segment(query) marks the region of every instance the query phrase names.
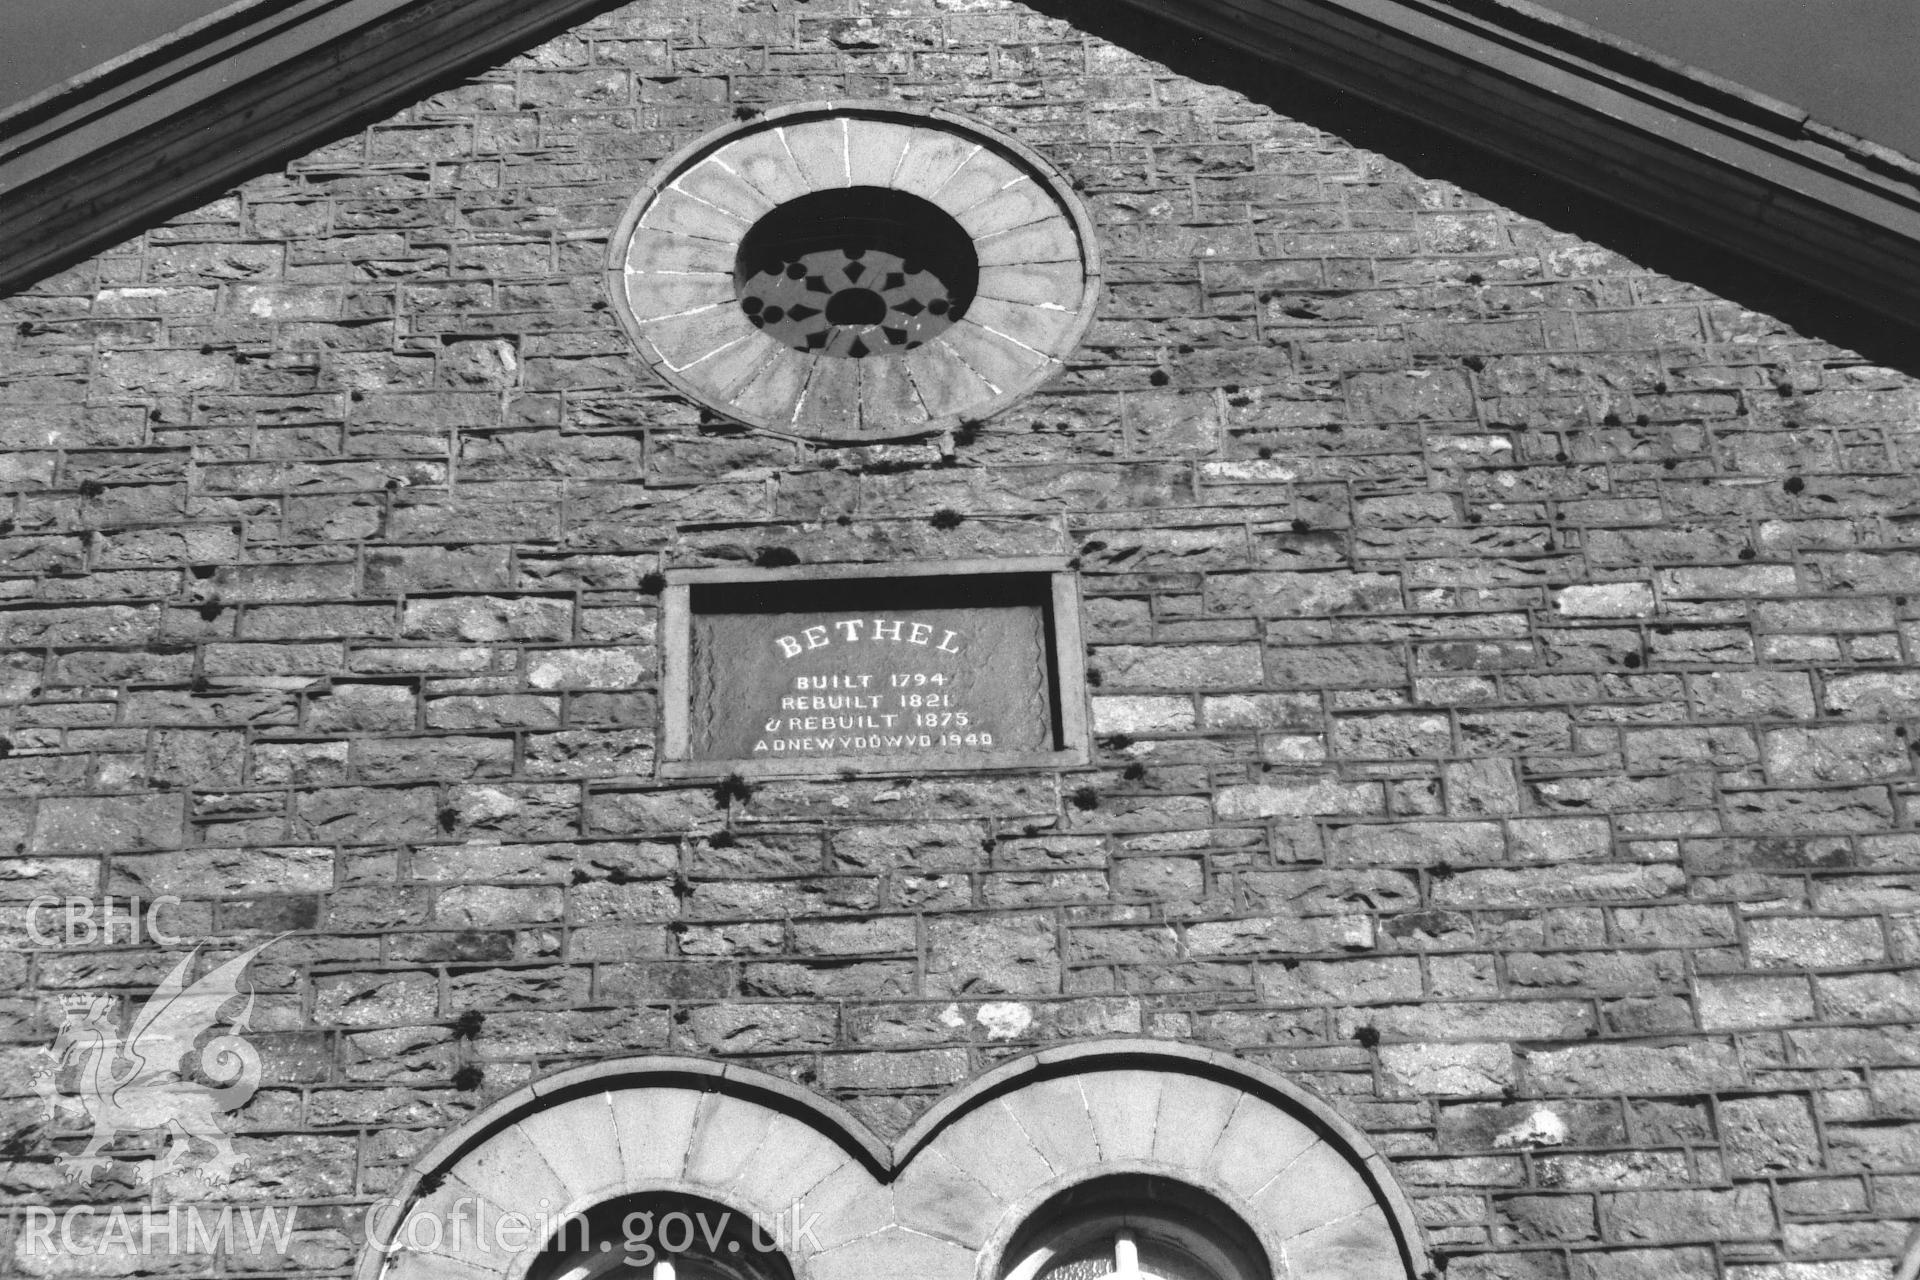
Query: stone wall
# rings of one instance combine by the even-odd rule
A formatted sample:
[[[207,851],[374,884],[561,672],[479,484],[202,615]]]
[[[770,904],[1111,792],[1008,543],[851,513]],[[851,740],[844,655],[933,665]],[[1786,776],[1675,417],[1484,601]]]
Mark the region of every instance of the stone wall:
[[[4,304],[0,869],[9,1231],[29,1205],[138,1195],[124,1172],[81,1193],[52,1164],[81,1141],[44,1128],[30,1084],[72,993],[147,993],[178,957],[154,946],[46,947],[28,935],[31,898],[178,895],[167,928],[189,936],[287,933],[255,965],[265,1085],[238,1118],[251,1169],[218,1198],[304,1206],[294,1249],[221,1262],[252,1274],[344,1274],[358,1214],[417,1153],[487,1101],[566,1064],[660,1051],[735,1059],[829,1092],[884,1133],[992,1062],[1059,1040],[1138,1033],[1227,1048],[1319,1092],[1392,1156],[1451,1278],[1857,1280],[1882,1276],[1920,1202],[1920,854],[1911,727],[1920,681],[1920,383],[1210,83],[1082,26],[1001,0],[633,3],[34,287]],[[652,165],[699,133],[777,103],[892,95],[972,114],[1039,150],[1075,180],[1099,222],[1110,280],[1102,317],[1070,371],[1017,408],[943,440],[840,449],[732,429],[648,381],[601,292],[607,232]],[[659,572],[786,553],[805,563],[1072,554],[1082,570],[1098,762],[1089,772],[693,787],[654,783]],[[16,1254],[20,1270],[77,1275],[100,1261]]]

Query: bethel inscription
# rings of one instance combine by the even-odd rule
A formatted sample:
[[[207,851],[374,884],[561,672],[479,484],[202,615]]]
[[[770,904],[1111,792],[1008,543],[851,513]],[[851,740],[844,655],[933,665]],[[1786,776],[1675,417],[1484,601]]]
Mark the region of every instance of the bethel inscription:
[[[1079,768],[1090,758],[1076,580],[1065,558],[669,570],[662,599],[663,737],[659,771],[663,777],[781,777],[959,773],[973,770]]]
[[[1047,751],[1053,739],[1044,608],[1037,602],[962,608],[917,608],[868,611],[695,613],[691,638],[693,756],[698,759],[791,760],[895,756],[909,757]]]

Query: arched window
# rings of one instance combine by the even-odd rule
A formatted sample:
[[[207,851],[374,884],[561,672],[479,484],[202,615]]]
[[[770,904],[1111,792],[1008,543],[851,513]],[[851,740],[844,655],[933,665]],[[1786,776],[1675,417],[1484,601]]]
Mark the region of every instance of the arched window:
[[[648,1193],[612,1199],[562,1224],[526,1272],[526,1280],[716,1280],[794,1280],[791,1266],[781,1250],[777,1229],[760,1229],[749,1214],[703,1198],[673,1193]]]
[[[591,1064],[532,1083],[420,1157],[397,1217],[382,1212],[354,1280],[424,1280],[456,1274],[475,1280],[797,1280],[1144,1280],[1251,1280],[1336,1276],[1413,1280],[1429,1269],[1411,1207],[1363,1136],[1324,1105],[1255,1067],[1205,1050],[1128,1040],[1015,1059],[967,1086],[888,1145],[835,1104],[782,1078],[700,1059],[662,1058]],[[593,1207],[556,1226],[550,1205]]]
[[[1265,1254],[1253,1232],[1217,1199],[1196,1188],[1169,1179],[1144,1175],[1119,1175],[1091,1180],[1056,1196],[1035,1212],[1016,1234],[1003,1257],[1002,1280],[1220,1280],[1270,1280]]]

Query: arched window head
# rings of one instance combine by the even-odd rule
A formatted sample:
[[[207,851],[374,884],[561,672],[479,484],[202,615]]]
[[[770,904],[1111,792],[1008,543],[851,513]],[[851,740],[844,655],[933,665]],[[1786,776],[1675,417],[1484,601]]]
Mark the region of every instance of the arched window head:
[[[1215,1197],[1174,1180],[1146,1175],[1114,1175],[1085,1182],[1047,1201],[1015,1234],[1002,1258],[1001,1280],[1210,1280],[1271,1280],[1264,1249],[1247,1225]]]
[[[748,1213],[700,1197],[664,1192],[624,1196],[604,1203],[562,1224],[527,1271],[526,1280],[713,1280],[794,1280],[792,1267],[781,1251],[778,1228],[770,1223],[761,1228]]]

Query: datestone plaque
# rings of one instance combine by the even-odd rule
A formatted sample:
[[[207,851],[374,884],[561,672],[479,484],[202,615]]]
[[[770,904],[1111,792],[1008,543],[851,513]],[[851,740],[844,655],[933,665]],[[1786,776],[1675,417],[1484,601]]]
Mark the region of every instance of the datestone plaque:
[[[669,589],[669,733],[666,772],[683,774],[905,771],[1064,763],[1080,759],[1075,740],[1084,738],[1076,627],[1071,662],[1064,665],[1072,696],[1062,697],[1061,593],[1076,604],[1068,574],[1052,572],[955,572],[953,565],[910,572],[869,568],[805,571],[690,573]]]
[[[1036,606],[994,608],[695,615],[693,637],[693,756],[702,759],[778,759],[830,756],[1042,750],[1050,737],[1051,717],[1041,610]]]

